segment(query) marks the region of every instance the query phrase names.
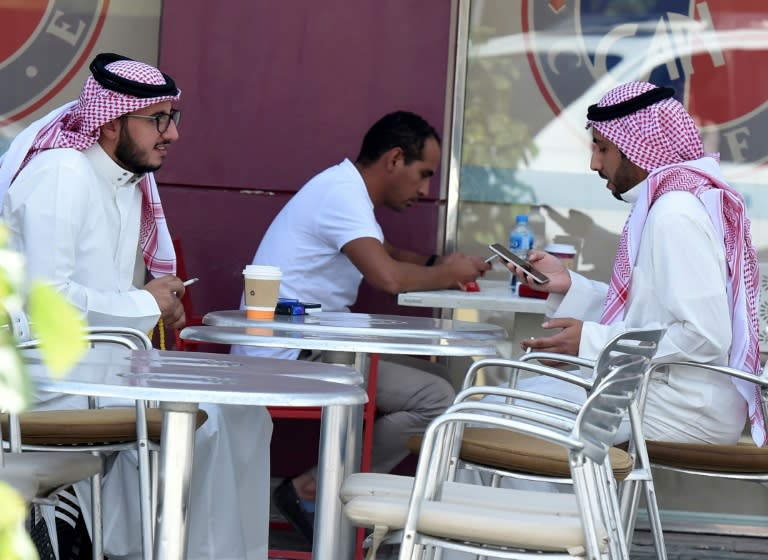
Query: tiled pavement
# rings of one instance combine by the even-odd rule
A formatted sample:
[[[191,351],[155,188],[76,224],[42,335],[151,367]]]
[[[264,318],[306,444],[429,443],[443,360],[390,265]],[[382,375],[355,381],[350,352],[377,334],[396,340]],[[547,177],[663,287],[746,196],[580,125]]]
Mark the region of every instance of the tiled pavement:
[[[665,531],[665,537],[668,560],[768,560],[768,537],[751,537],[728,535],[700,534],[668,531]],[[270,531],[270,549],[277,548],[287,550],[309,550],[309,546],[301,537],[290,529],[275,529]],[[650,531],[637,529],[631,551],[631,560],[655,560],[656,556]],[[377,557],[380,560],[397,560],[397,547],[383,547]],[[273,510],[271,519],[279,521],[281,516]],[[273,487],[280,481],[273,479]]]
[[[768,560],[768,538],[744,537],[717,535],[678,533],[668,533],[665,535],[668,560]],[[631,552],[631,560],[655,560],[656,556],[651,537],[647,531],[637,531]],[[283,549],[308,550],[308,547],[299,536],[289,530],[271,531],[270,538],[270,548],[279,547]],[[395,547],[383,547],[377,558],[381,560],[397,559]]]

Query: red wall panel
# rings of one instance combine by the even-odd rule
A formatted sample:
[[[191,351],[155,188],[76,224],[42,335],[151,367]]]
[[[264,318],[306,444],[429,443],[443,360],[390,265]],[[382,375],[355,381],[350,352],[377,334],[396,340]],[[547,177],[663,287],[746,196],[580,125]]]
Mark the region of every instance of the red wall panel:
[[[229,0],[215,3],[208,0],[165,0],[163,13],[160,65],[175,78],[182,89],[183,137],[176,147],[174,157],[163,171],[163,179],[174,184],[297,190],[309,176],[346,156],[355,157],[365,129],[383,113],[402,108],[418,112],[440,129],[443,116],[450,17],[448,0],[331,0],[279,1]]]
[[[448,0],[289,0],[285,1],[225,0],[165,0],[161,29],[160,67],[175,78],[182,91],[183,116],[180,141],[174,145],[158,179],[172,234],[182,238],[188,273],[202,278],[193,295],[198,312],[234,307],[239,300],[239,275],[243,265],[249,262],[266,228],[287,199],[314,174],[346,157],[355,158],[366,128],[385,113],[402,108],[420,113],[440,131],[443,120],[451,4]],[[431,200],[400,214],[383,210],[380,214],[385,236],[394,243],[430,254],[438,244],[437,224],[442,202]],[[394,298],[364,291],[355,309],[365,311],[411,313],[419,311],[395,306]],[[430,200],[438,195],[437,179],[432,184]]]

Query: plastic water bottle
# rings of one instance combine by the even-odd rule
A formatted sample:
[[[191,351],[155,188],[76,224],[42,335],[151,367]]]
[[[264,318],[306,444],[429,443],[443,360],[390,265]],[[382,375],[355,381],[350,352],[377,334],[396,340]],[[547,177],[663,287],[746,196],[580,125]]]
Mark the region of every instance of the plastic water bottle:
[[[510,232],[509,241],[509,250],[522,258],[527,258],[527,253],[534,247],[534,236],[529,228],[527,215],[518,215],[516,218],[516,227]],[[515,288],[517,281],[517,277],[511,273],[510,286]]]

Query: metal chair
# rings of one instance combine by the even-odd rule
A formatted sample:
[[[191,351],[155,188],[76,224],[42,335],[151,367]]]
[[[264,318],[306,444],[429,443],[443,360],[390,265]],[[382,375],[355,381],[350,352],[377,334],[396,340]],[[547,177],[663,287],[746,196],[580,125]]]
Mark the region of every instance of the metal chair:
[[[524,355],[517,361],[492,358],[478,361],[471,366],[465,378],[464,389],[455,402],[490,394],[506,395],[509,403],[516,393],[516,387],[519,370],[565,380],[589,392],[599,385],[607,371],[606,364],[620,356],[639,356],[650,360],[655,353],[663,330],[633,330],[620,334],[609,342],[594,361],[577,357],[548,353],[531,353]],[[460,457],[462,467],[488,472],[492,475],[491,485],[496,485],[505,477],[564,484],[572,484],[567,453],[560,447],[519,433],[485,428],[468,427],[459,431],[454,437],[462,439]],[[652,522],[655,548],[659,559],[667,558],[650,470],[637,457],[638,451],[613,448],[609,451],[611,474],[608,483],[615,487],[616,481],[641,480],[649,503],[649,516]],[[474,385],[478,373],[488,367],[501,367],[507,369],[510,375],[507,389]],[[564,370],[531,363],[534,360],[552,360],[589,368],[593,374],[587,378]],[[407,491],[409,483],[380,479],[375,482],[368,481],[368,486],[375,492],[393,492],[393,484],[399,485],[399,492]],[[581,406],[560,401],[551,403],[547,410],[574,418]],[[342,488],[342,500],[347,500],[360,492],[369,491],[351,478]],[[417,436],[408,441],[411,451],[418,452],[422,439]],[[638,417],[632,426],[634,437],[642,437]],[[624,524],[627,541],[631,539],[631,528],[625,520]],[[635,410],[638,404],[632,403],[631,409]]]
[[[654,484],[645,449],[642,428],[642,401],[645,385],[636,402],[631,403],[629,411],[631,435],[627,450],[614,448],[611,453],[614,475],[610,480],[611,484],[621,483],[621,517],[627,541],[631,543],[640,488],[644,491],[656,555],[659,560],[667,560],[666,550]],[[467,448],[466,462],[480,469],[494,452],[500,452],[504,460],[490,463],[497,469],[496,476],[502,476],[559,483],[571,483],[565,471],[564,456],[551,447],[539,446],[529,452],[530,460],[525,460],[526,441],[501,442],[483,446],[480,451],[472,451],[479,434],[472,433],[464,435]],[[648,330],[631,330],[617,336],[609,342],[594,361],[578,357],[541,352],[532,352],[519,357],[524,362],[553,360],[565,365],[578,366],[591,369],[592,375],[586,378],[556,369],[538,373],[563,380],[583,388],[589,393],[600,381],[600,373],[603,369],[602,362],[618,354],[637,355],[652,359],[656,353],[663,330],[652,329]],[[478,371],[487,365],[494,365],[490,360],[477,363],[467,374],[464,386],[471,386]],[[515,386],[517,379],[517,370],[511,370],[509,384]],[[550,461],[541,462],[545,456]]]
[[[768,486],[768,447],[758,447],[752,442],[729,445],[666,442],[649,440],[640,443],[637,447],[643,447],[641,456],[647,470],[651,467],[706,477],[757,482],[764,486]],[[720,373],[729,377],[748,381],[755,384],[760,394],[763,428],[768,431],[768,365],[759,377],[747,372],[724,366],[718,366],[688,362],[674,362],[652,365],[651,372],[668,366],[683,367],[694,367]],[[637,506],[637,496],[632,496],[633,500],[621,505],[628,511],[625,515],[628,519],[634,519]]]
[[[26,502],[54,504],[56,500],[50,498],[60,489],[79,481],[87,479],[101,472],[103,463],[99,457],[81,454],[68,456],[52,452],[33,452],[23,453],[18,449],[10,449],[7,453],[0,444],[0,480],[9,484],[18,491]],[[2,441],[2,424],[0,424],[0,441]]]
[[[144,558],[151,558],[152,550],[154,519],[153,496],[155,492],[150,455],[150,451],[157,451],[162,425],[162,414],[158,408],[148,408],[145,401],[137,401],[134,407],[120,407],[96,408],[95,399],[89,398],[89,408],[78,410],[46,410],[25,412],[18,416],[18,423],[10,422],[10,448],[33,451],[88,453],[101,457],[106,453],[117,451],[136,450],[138,454],[141,519],[141,539]],[[115,344],[132,350],[151,349],[151,343],[146,334],[135,329],[118,327],[91,327],[84,336],[92,344]],[[94,559],[103,559],[103,539],[101,523],[101,471],[91,478],[92,506],[91,533]],[[20,349],[36,348],[37,340],[27,340],[19,344]],[[205,420],[207,415],[202,411],[198,415],[198,428]]]
[[[642,382],[649,360],[641,356],[621,356],[610,361],[606,366],[610,372],[594,390],[574,418],[532,409],[524,402],[530,398],[541,403],[550,399],[511,389],[504,390],[515,395],[515,404],[491,404],[480,401],[458,402],[430,425],[425,433],[412,491],[407,495],[359,495],[348,501],[344,510],[353,523],[374,527],[374,540],[395,529],[403,527],[400,558],[417,558],[435,549],[453,549],[477,555],[507,558],[540,558],[547,555],[558,558],[628,558],[627,545],[616,515],[618,511],[617,496],[608,483],[604,465],[614,436]],[[496,430],[508,430],[539,438],[567,449],[575,494],[524,491],[459,483],[454,478],[459,451],[451,432],[468,424]]]

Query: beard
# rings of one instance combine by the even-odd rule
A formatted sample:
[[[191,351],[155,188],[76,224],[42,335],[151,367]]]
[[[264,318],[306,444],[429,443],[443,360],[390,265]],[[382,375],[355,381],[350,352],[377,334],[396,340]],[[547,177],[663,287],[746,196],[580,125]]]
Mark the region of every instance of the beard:
[[[128,133],[126,127],[122,127],[120,131],[120,136],[115,151],[115,156],[123,168],[136,174],[142,174],[156,171],[160,168],[162,164],[152,165],[148,163],[146,154],[135,143]]]

